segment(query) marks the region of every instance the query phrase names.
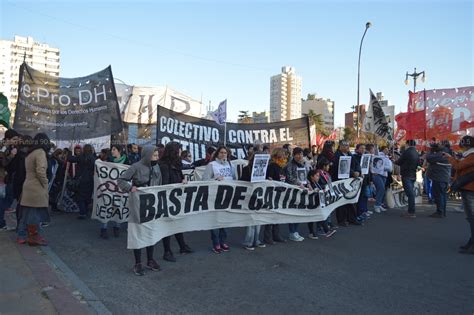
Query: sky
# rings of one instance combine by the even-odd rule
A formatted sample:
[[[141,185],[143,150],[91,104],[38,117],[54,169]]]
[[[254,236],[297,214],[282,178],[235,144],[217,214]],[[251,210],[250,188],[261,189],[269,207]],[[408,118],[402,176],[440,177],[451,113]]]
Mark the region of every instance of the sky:
[[[474,1],[249,1],[44,1],[0,0],[0,39],[13,40],[14,35],[27,36],[61,49],[61,77],[80,77],[99,71],[110,64],[115,77],[131,85],[153,86],[166,85],[216,108],[220,101],[227,99],[229,121],[235,121],[240,110],[257,111],[269,110],[270,96],[270,77],[280,73],[282,65],[293,66],[302,78],[302,98],[311,93],[335,101],[335,126],[344,126],[344,112],[349,112],[357,100],[357,64],[360,41],[367,21],[372,23],[364,39],[361,59],[360,104],[369,103],[369,89],[382,92],[391,105],[396,105],[395,112],[406,111],[409,89],[413,89],[413,80],[408,87],[404,83],[406,71],[426,71],[427,82],[417,81],[417,89],[434,89],[472,86],[474,79]]]

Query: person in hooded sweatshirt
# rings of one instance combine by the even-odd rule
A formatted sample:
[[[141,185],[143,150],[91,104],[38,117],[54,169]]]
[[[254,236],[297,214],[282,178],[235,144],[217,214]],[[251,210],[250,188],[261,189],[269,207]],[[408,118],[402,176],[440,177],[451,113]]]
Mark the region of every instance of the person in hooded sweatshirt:
[[[162,177],[158,161],[159,156],[158,149],[154,146],[149,145],[144,147],[140,161],[134,164],[121,175],[117,182],[120,189],[125,192],[136,192],[138,187],[157,186],[162,184]],[[147,259],[146,267],[153,271],[159,271],[160,267],[153,257],[154,245],[146,247]],[[135,263],[132,271],[138,276],[143,276],[144,274],[143,267],[141,261],[141,249],[134,249]]]

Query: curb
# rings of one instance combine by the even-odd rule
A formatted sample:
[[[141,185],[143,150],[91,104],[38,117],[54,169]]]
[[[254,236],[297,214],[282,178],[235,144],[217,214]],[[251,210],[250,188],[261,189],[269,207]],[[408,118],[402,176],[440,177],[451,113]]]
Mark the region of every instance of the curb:
[[[88,287],[58,256],[48,247],[42,247],[41,251],[45,253],[45,258],[48,262],[59,270],[71,284],[73,287],[79,291],[82,297],[81,301],[85,301],[97,314],[111,315],[112,314],[107,308],[99,299]]]

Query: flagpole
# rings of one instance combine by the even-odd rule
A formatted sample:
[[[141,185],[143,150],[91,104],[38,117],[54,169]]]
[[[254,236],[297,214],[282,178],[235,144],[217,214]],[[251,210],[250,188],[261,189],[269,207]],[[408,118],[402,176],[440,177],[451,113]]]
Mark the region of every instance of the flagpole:
[[[224,127],[224,146],[226,146],[227,130],[227,123],[225,120]]]

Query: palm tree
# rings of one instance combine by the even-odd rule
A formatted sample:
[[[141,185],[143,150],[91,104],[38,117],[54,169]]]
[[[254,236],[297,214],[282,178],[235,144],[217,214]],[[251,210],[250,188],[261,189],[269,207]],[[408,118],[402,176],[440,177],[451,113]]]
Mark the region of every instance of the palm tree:
[[[321,134],[324,136],[328,136],[329,134],[330,133],[326,130],[325,129],[324,125],[324,121],[322,117],[322,114],[316,114],[313,110],[309,110],[308,114],[307,115],[309,119],[309,121],[311,125],[315,125],[316,131],[316,132]]]
[[[249,116],[248,111],[239,111],[238,120],[241,123],[252,123],[253,121],[251,117]]]

